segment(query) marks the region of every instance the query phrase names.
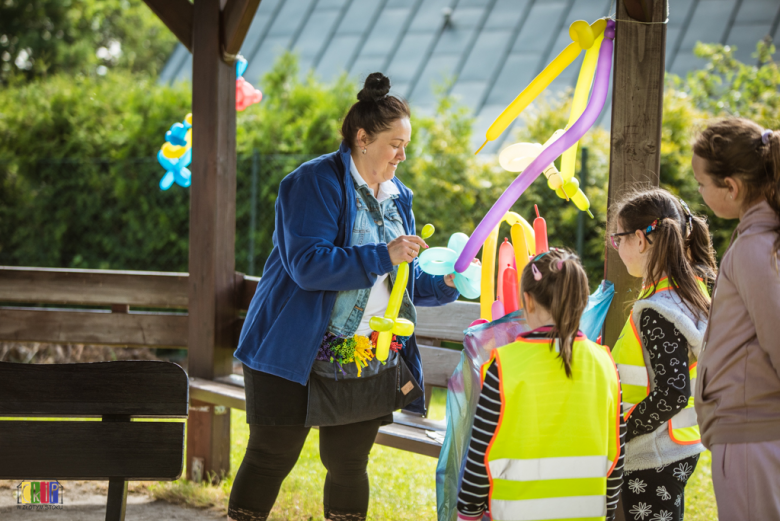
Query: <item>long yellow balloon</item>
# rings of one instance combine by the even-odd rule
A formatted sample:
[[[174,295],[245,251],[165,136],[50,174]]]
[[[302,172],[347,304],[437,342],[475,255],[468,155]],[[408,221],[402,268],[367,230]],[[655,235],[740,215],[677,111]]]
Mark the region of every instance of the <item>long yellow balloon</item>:
[[[581,20],[573,22],[570,27],[570,36],[574,41],[570,44],[535,78],[531,82],[504,110],[496,119],[489,128],[486,134],[486,140],[476,153],[482,150],[487,143],[498,138],[529,104],[535,100],[542,91],[547,88],[552,81],[577,58],[581,50],[591,48],[597,36],[601,35],[606,27],[606,20],[600,19],[590,25]]]
[[[492,322],[492,306],[495,299],[495,267],[497,244],[500,222],[489,235],[483,245],[482,252],[482,269],[481,284],[480,307],[480,317]],[[507,212],[501,222],[506,222],[511,226],[519,225],[522,229],[526,244],[530,246],[531,254],[534,254],[535,244],[535,238],[533,227],[523,218],[514,212]]]
[[[523,307],[521,279],[523,270],[529,261],[529,257],[532,253],[530,249],[535,248],[535,241],[528,242],[526,239],[526,231],[520,224],[516,224],[511,227],[511,234],[515,255],[519,290],[518,293],[518,301],[521,309]]]
[[[580,117],[586,108],[597,64],[599,52],[603,38],[603,33],[599,35],[591,48],[587,50],[578,78],[572,102],[570,117],[567,124],[566,129],[570,128]],[[578,142],[563,153],[561,160],[561,168],[560,172],[561,176],[565,182],[571,179],[574,174],[576,158],[579,142]]]
[[[404,294],[407,285],[409,273],[409,263],[403,262],[398,265],[398,269],[384,317],[372,317],[369,322],[370,327],[379,332],[376,347],[376,358],[381,361],[386,360],[389,354],[389,348],[393,334],[401,336],[410,336],[414,330],[414,325],[411,321],[398,317]]]

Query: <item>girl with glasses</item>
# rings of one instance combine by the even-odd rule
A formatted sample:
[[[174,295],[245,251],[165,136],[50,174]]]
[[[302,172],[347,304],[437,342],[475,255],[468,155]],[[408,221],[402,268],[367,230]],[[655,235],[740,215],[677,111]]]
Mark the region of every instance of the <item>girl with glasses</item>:
[[[696,368],[710,305],[705,281],[714,279],[716,265],[706,221],[691,213],[687,205],[663,189],[653,189],[631,195],[615,208],[617,228],[609,237],[630,275],[643,279],[643,287],[621,334],[612,351],[620,375],[623,395],[623,412],[627,430],[624,480],[622,490],[625,519],[658,519],[681,521],[684,513],[684,488],[695,468],[700,454],[705,450],[701,443],[692,396],[697,373]]]

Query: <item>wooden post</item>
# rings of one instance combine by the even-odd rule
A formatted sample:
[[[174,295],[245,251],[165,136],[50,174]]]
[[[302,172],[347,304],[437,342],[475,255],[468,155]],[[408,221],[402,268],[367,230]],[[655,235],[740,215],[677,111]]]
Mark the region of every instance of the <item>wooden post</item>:
[[[193,7],[193,151],[190,211],[188,344],[189,351],[188,370],[190,376],[210,379],[232,373],[232,352],[235,347],[234,328],[237,312],[236,306],[234,245],[235,239],[236,152],[235,145],[236,119],[235,98],[236,86],[235,65],[224,63],[220,31],[220,0],[195,0]],[[202,467],[202,476],[212,476],[218,479],[229,471],[230,423],[230,409],[215,411],[215,406],[194,402],[188,423],[187,462],[188,477],[192,479],[195,458]]]
[[[665,60],[666,25],[662,23],[644,24],[622,21],[630,19],[624,3],[637,4],[636,0],[617,1],[617,17],[612,109],[610,169],[608,203],[610,207],[633,189],[644,186],[659,186],[662,113]],[[613,347],[628,316],[624,305],[634,298],[641,285],[640,280],[630,276],[615,250],[608,245],[605,264],[605,278],[615,284],[615,297],[608,313],[605,325],[604,344]],[[664,22],[667,18],[665,0],[642,0],[641,5],[649,7],[652,22]],[[615,217],[609,212],[608,231]]]

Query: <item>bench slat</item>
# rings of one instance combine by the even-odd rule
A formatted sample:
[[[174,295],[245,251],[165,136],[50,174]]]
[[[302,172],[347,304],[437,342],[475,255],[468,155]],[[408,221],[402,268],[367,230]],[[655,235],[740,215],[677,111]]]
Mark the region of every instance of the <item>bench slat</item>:
[[[417,322],[415,330],[416,334],[421,337],[427,337],[456,342],[462,342],[464,337],[463,332],[475,320],[479,317],[479,303],[457,301],[444,306],[432,307],[417,307]]]
[[[404,425],[394,424],[390,424],[380,428],[376,438],[376,443],[387,446],[407,451],[438,458],[441,448],[439,444],[427,436],[424,429],[417,428]]]
[[[107,345],[186,348],[188,339],[188,318],[186,314],[163,313],[113,313],[95,310],[90,311],[56,310],[41,308],[17,308],[1,307],[0,312],[0,339],[8,341],[25,341],[59,343],[78,343]]]
[[[183,464],[183,445],[185,424],[181,422],[165,422],[21,421],[1,421],[0,426],[0,479],[36,480],[59,479],[107,480],[114,476],[129,480],[174,480],[181,476]]]
[[[173,363],[153,361],[116,361],[106,362],[70,364],[21,364],[0,362],[0,416],[43,416],[58,417],[77,416],[81,417],[111,415],[186,417],[188,413],[188,390],[187,375],[181,367]]]
[[[224,406],[241,410],[246,410],[245,392],[243,388],[243,376],[241,378],[242,387],[224,383],[195,377],[189,378],[190,386],[190,398],[196,400],[212,404]]]
[[[188,308],[188,273],[129,271],[18,267],[0,266],[0,302],[22,302],[46,304],[70,304],[95,305],[126,304],[132,306],[163,308]]]
[[[422,360],[425,384],[437,387],[447,387],[447,383],[461,359],[461,352],[457,350],[421,345],[419,346]]]

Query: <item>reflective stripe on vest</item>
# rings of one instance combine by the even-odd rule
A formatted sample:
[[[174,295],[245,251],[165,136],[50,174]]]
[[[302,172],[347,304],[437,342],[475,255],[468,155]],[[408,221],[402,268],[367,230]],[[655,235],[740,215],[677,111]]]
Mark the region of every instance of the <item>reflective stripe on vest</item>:
[[[646,398],[650,394],[649,377],[645,364],[641,339],[631,313],[612,352],[619,371],[623,393],[623,416],[627,420],[636,405]],[[689,368],[689,373],[691,384],[691,395],[685,408],[676,414],[669,422],[669,435],[675,443],[683,445],[695,444],[700,442],[700,432],[698,427],[694,405],[693,391],[697,374],[695,362]],[[673,289],[667,277],[658,282],[655,291],[656,293]],[[708,288],[700,278],[698,281],[700,289],[706,294]],[[643,288],[640,298],[648,297],[651,288]]]
[[[518,338],[517,342],[494,350],[491,361],[497,364],[502,405],[498,426],[485,454],[485,461],[490,481],[490,512],[494,521],[561,519],[603,519],[606,515],[606,479],[612,470],[619,453],[619,392],[616,369],[607,349],[579,336],[574,344],[572,358],[572,378],[567,378],[557,352],[550,348],[550,340]]]
[[[606,517],[607,510],[605,498],[597,495],[585,496],[562,497],[527,500],[491,500],[491,515],[493,520],[512,521],[530,521],[560,519],[572,520],[581,519],[602,519]]]

